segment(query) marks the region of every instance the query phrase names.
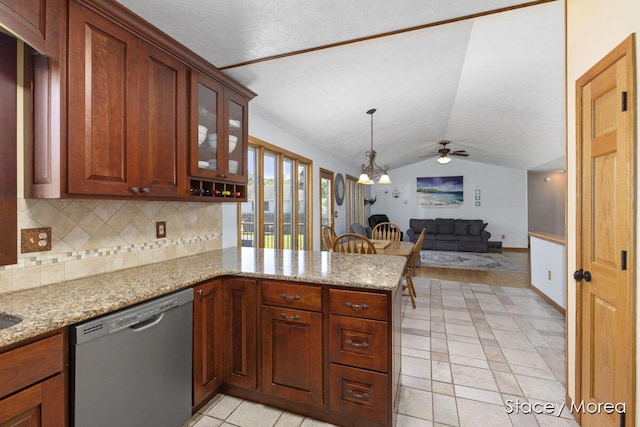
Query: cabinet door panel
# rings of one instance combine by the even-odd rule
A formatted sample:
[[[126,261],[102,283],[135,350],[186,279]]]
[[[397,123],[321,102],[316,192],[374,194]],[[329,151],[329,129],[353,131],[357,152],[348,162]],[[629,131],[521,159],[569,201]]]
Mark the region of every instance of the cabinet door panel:
[[[262,384],[263,392],[304,403],[322,406],[322,313],[263,306],[262,311]]]
[[[194,337],[193,380],[193,406],[197,405],[212,395],[222,383],[222,282],[217,280],[195,287],[194,310],[194,325],[193,329]]]
[[[128,160],[136,158],[138,94],[135,57],[136,39],[130,34],[72,1],[70,7],[69,50],[69,154],[68,164],[69,180],[68,189],[70,193],[96,194],[131,195],[130,187],[134,186],[139,171]]]
[[[186,165],[187,119],[188,109],[186,92],[187,88],[187,69],[185,65],[159,50],[148,46],[142,75],[141,106],[140,111],[143,116],[140,121],[142,134],[140,140],[140,187],[149,189],[148,196],[186,196]]]
[[[225,382],[242,387],[255,389],[257,385],[257,296],[257,284],[253,279],[225,279],[224,286],[224,325],[226,333],[224,339],[224,360]]]
[[[63,374],[59,374],[45,381],[36,384],[4,399],[0,400],[0,425],[5,426],[35,426],[50,427],[66,425],[65,396],[64,378]]]
[[[28,44],[41,53],[50,57],[59,58],[61,41],[60,36],[60,14],[61,6],[59,0],[0,0],[0,22]]]

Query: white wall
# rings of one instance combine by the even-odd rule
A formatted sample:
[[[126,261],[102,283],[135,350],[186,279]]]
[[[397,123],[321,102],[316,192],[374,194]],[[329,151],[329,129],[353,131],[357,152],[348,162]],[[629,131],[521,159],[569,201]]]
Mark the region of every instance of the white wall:
[[[575,81],[616,46],[631,34],[640,32],[640,0],[566,0],[567,10],[567,134],[567,163],[568,201],[576,200],[576,154]],[[575,283],[570,274],[576,269],[575,231],[576,227],[576,209],[573,203],[568,203],[567,248],[568,264],[567,268],[568,296],[567,302],[568,364],[568,392],[572,398],[575,394],[575,318],[576,314]],[[636,381],[636,425],[640,425],[640,381]],[[640,328],[637,328],[636,356],[640,355]],[[638,56],[638,41],[636,37],[636,59]],[[636,227],[640,226],[640,218],[636,218]],[[640,129],[640,115],[637,115],[638,127]],[[640,82],[640,71],[635,78]],[[640,291],[635,294],[640,299]],[[639,266],[636,258],[636,271]],[[640,307],[640,300],[635,303]],[[640,178],[638,173],[636,179]],[[636,310],[638,316],[640,311]],[[640,233],[637,228],[636,233]]]
[[[359,169],[355,169],[329,153],[323,151],[264,119],[250,109],[249,126],[249,135],[312,160],[313,164],[313,175],[312,179],[313,193],[312,207],[313,213],[313,250],[320,250],[320,243],[319,226],[320,222],[319,185],[319,169],[323,168],[334,172],[334,175],[338,173],[347,174],[354,176],[359,176]],[[223,245],[230,246],[237,246],[237,214],[235,209],[228,206],[223,209]],[[346,232],[345,220],[346,214],[346,203],[341,206],[334,205],[339,217],[335,218],[335,231],[339,234]]]
[[[566,309],[566,282],[565,249],[564,245],[552,242],[532,236],[530,240],[531,280],[532,285],[547,296],[561,307]]]
[[[371,209],[371,214],[387,214],[392,222],[396,223],[404,230],[408,230],[410,218],[446,218],[481,219],[489,224],[486,229],[492,234],[490,240],[503,241],[503,247],[526,248],[528,244],[527,209],[527,171],[489,165],[458,158],[454,158],[448,165],[439,165],[434,158],[389,171],[393,185],[373,185],[372,195],[378,199]],[[416,177],[445,176],[463,176],[464,202],[460,207],[423,207],[418,205],[416,195],[417,186]],[[481,190],[481,206],[475,206],[474,192],[477,185]],[[392,198],[392,191],[397,188],[401,194],[398,199]],[[505,239],[501,238],[504,233]]]

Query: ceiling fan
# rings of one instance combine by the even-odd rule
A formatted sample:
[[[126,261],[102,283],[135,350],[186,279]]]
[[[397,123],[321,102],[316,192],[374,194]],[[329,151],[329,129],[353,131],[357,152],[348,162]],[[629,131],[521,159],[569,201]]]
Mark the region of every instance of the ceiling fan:
[[[460,150],[452,151],[446,147],[451,141],[447,140],[443,140],[438,143],[443,146],[438,151],[437,153],[439,157],[435,160],[441,164],[448,164],[451,160],[450,156],[459,156],[466,157],[470,155],[464,150]],[[433,154],[426,156],[421,157],[430,157],[434,155]]]

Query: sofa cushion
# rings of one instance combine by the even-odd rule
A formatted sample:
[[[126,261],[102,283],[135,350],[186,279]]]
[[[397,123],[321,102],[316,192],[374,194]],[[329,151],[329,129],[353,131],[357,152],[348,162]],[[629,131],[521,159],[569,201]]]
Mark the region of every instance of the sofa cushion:
[[[426,219],[428,220],[424,220],[424,226],[426,229],[426,233],[424,234],[437,234],[437,225],[435,220],[431,219]]]
[[[455,234],[438,234],[435,236],[437,241],[458,241],[458,236]]]
[[[422,219],[410,219],[409,227],[413,230],[416,235],[420,233],[425,226],[427,229],[426,233],[429,233],[429,221],[433,221],[434,220]]]
[[[465,235],[469,234],[469,225],[470,225],[468,221],[458,220],[456,220],[454,227],[455,234],[458,235]]]
[[[474,235],[480,235],[481,233],[485,228],[488,224],[489,223],[483,223],[482,220],[471,220],[469,226],[469,234]]]
[[[434,221],[436,221],[437,227],[437,233],[440,234],[454,234],[455,232],[454,223],[455,225],[455,220],[451,219],[446,219],[438,218]]]
[[[473,235],[468,234],[464,235],[458,235],[458,240],[461,242],[482,242],[483,238],[479,235]]]

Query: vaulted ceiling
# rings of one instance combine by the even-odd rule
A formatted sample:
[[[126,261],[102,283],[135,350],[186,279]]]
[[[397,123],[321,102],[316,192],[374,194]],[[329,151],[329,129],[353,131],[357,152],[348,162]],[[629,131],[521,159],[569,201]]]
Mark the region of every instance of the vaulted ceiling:
[[[560,1],[477,0],[400,0],[396,1],[370,0],[303,2],[292,0],[179,0],[117,0],[257,93],[250,107],[257,115],[359,168],[370,145],[370,116],[365,112],[374,107],[374,145],[380,163],[386,163],[392,169],[435,156],[440,139],[449,139],[451,150],[468,150],[472,161],[528,170],[551,170],[564,168],[565,139],[564,36],[564,4]]]

